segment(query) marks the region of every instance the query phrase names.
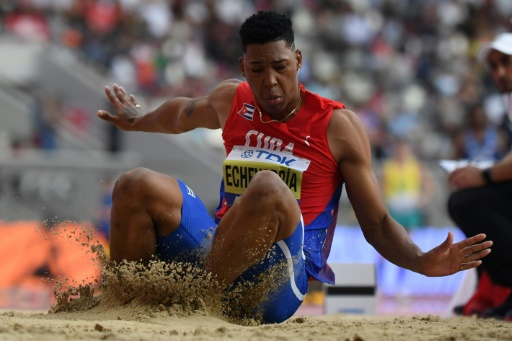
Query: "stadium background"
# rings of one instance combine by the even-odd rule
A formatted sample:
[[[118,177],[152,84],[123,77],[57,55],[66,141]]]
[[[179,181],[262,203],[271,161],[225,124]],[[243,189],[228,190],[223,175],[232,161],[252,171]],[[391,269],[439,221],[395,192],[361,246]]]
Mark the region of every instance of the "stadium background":
[[[0,3],[0,220],[1,224],[0,307],[42,307],[47,304],[45,288],[38,293],[32,280],[51,271],[53,264],[40,232],[73,222],[98,229],[98,237],[104,243],[108,237],[108,213],[112,183],[119,173],[134,166],[143,166],[174,175],[190,183],[212,211],[217,204],[222,152],[218,132],[199,131],[177,136],[120,132],[96,118],[96,110],[107,107],[102,87],[117,82],[136,95],[143,108],[150,110],[171,96],[201,96],[224,78],[241,78],[238,68],[239,51],[238,28],[242,20],[256,10],[274,9],[291,15],[296,33],[296,47],[302,49],[304,60],[299,80],[312,91],[341,101],[361,117],[371,140],[376,174],[390,152],[390,142],[396,135],[410,140],[418,157],[426,163],[438,186],[426,210],[426,226],[415,232],[414,239],[421,245],[443,240],[447,229],[459,233],[446,215],[446,174],[437,164],[439,160],[453,158],[453,136],[463,127],[467,106],[477,99],[483,103],[490,122],[501,128],[505,112],[502,100],[485,71],[474,60],[478,45],[500,32],[511,30],[512,2],[505,0],[436,0],[419,2],[410,0],[240,1],[235,0],[151,1],[123,0],[5,0]],[[393,266],[383,262],[378,271],[379,288],[383,297],[418,296],[447,302],[460,284],[461,275],[439,280],[422,278],[409,273],[399,278]],[[360,237],[348,200],[343,196],[336,240],[338,247],[330,260],[345,262],[357,261],[382,262]],[[7,278],[11,268],[24,269],[14,278]],[[39,261],[15,263],[19,257]]]

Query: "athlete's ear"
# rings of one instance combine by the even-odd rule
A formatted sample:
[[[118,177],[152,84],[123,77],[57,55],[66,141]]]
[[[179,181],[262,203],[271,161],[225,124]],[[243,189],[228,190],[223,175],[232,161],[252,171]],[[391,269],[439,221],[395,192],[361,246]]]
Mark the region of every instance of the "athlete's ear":
[[[302,53],[300,49],[296,49],[295,53],[296,55],[297,67],[297,71],[299,71],[301,69],[302,65]]]
[[[246,77],[244,64],[243,57],[243,56],[239,58],[239,66],[241,73],[244,77]]]

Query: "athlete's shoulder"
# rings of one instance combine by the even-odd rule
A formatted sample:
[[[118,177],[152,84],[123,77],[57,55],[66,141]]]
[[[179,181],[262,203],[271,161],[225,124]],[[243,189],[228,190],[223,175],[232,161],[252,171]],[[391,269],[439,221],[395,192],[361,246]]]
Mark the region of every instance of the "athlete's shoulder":
[[[334,109],[329,123],[328,132],[328,137],[331,147],[331,151],[336,160],[339,161],[345,157],[361,156],[366,155],[366,151],[369,150],[369,142],[367,134],[363,124],[355,112],[347,109]]]
[[[236,79],[228,79],[223,81],[213,88],[210,93],[208,97],[209,103],[215,110],[219,115],[223,116],[228,114],[230,110],[231,104],[235,96],[238,87],[242,82]]]
[[[331,118],[331,126],[337,130],[338,132],[346,130],[351,131],[356,127],[359,127],[362,123],[357,115],[354,111],[348,109],[344,108],[338,108],[334,109]]]
[[[219,85],[224,86],[230,86],[230,85],[235,87],[235,88],[242,83],[244,83],[244,82],[238,79],[234,78],[229,78],[231,79],[227,79],[219,83]]]
[[[244,82],[237,79],[228,79],[221,82],[211,91],[210,95],[213,96],[226,96],[231,95],[232,97],[235,93],[239,85]]]

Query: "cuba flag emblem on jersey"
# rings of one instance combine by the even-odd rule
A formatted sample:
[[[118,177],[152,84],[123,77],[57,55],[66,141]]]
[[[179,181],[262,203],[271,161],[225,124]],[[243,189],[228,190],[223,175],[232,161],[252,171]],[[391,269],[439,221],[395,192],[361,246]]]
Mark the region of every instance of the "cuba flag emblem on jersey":
[[[253,117],[255,108],[256,107],[250,104],[244,103],[243,106],[238,112],[241,116],[250,121],[253,121]]]

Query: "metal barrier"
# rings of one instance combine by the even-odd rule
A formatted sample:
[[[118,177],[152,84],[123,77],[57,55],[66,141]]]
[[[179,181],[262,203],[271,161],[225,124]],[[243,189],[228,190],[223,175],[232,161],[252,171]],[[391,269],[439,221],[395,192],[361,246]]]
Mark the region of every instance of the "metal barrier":
[[[90,220],[96,218],[102,202],[101,198],[105,193],[107,183],[116,178],[119,173],[132,167],[138,163],[138,157],[133,154],[119,154],[114,156],[109,153],[95,152],[55,151],[48,152],[36,151],[25,151],[19,154],[0,155],[0,220],[21,220],[25,219],[48,220]]]

